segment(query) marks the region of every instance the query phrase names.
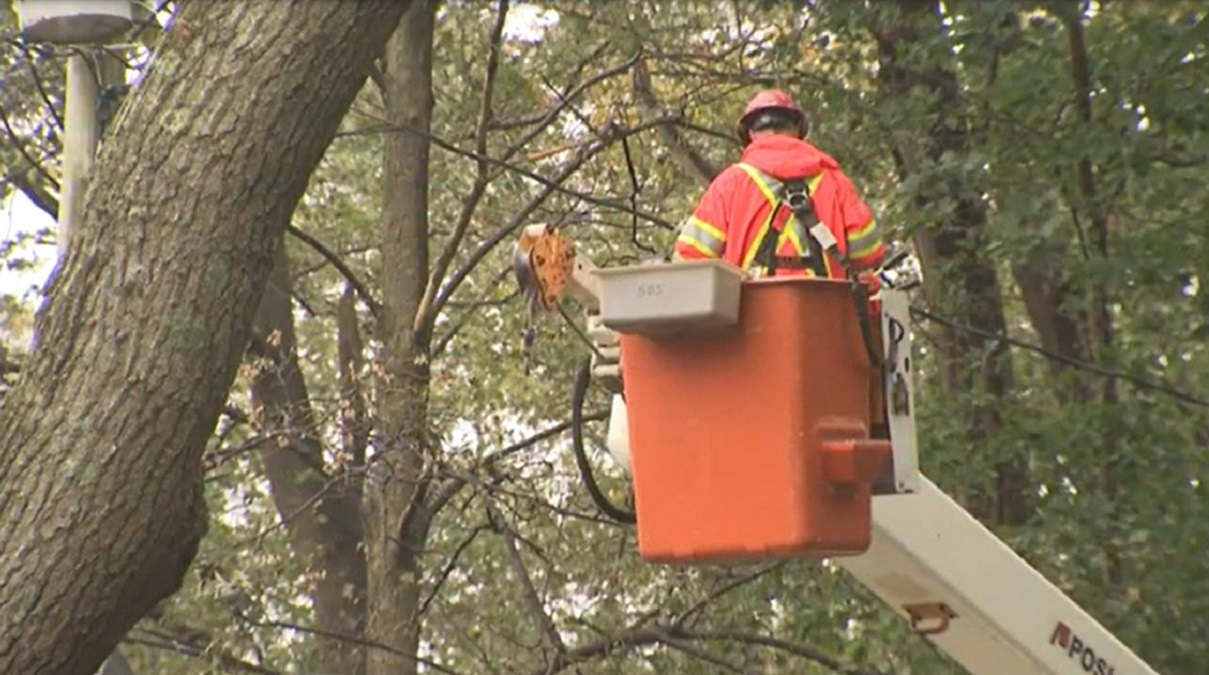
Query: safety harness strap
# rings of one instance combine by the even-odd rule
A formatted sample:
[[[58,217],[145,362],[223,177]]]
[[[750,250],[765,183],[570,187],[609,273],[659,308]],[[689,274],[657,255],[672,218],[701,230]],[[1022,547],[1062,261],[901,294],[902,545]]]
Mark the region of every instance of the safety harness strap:
[[[837,240],[828,227],[819,220],[813,206],[806,180],[801,178],[778,180],[745,163],[740,165],[757,184],[766,197],[771,197],[772,209],[753,260],[772,274],[779,268],[809,267],[817,277],[829,277],[825,253],[830,253],[841,265],[850,284],[859,326],[871,366],[883,370],[885,365],[873,342],[871,322],[866,310],[868,297],[864,284],[857,282],[849,259],[839,249]],[[777,212],[783,202],[787,205],[806,232],[806,249],[802,258],[784,258],[776,255],[781,232],[774,226]]]
[[[789,206],[795,217],[807,233],[806,242],[807,251],[803,257],[816,276],[825,278],[829,276],[824,255],[825,248],[818,235],[816,227],[826,231],[834,248],[834,238],[818,218],[813,206],[805,180],[800,178],[783,180],[773,189],[779,200],[772,206],[774,214],[782,201]],[[771,239],[766,233],[762,245]],[[767,267],[771,270],[775,268],[775,260]]]
[[[805,178],[779,180],[746,163],[739,163],[741,167],[758,186],[771,205],[766,227],[762,228],[756,251],[751,260],[755,264],[764,268],[771,274],[777,269],[810,269],[816,276],[825,278],[829,276],[828,265],[824,251],[838,252],[835,239],[828,228],[819,220],[813,207],[808,184]],[[776,255],[783,232],[776,225],[777,215],[782,204],[788,205],[794,217],[785,224],[791,239],[801,253],[801,257],[786,257]]]

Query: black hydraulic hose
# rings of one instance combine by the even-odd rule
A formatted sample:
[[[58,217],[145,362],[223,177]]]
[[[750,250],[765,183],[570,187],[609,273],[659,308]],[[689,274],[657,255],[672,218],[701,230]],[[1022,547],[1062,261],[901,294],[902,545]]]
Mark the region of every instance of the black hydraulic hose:
[[[874,343],[872,329],[872,323],[868,313],[868,297],[866,290],[861,283],[852,279],[852,292],[858,323],[871,368],[881,370],[885,365]]]
[[[636,512],[614,506],[600,489],[596,481],[584,449],[583,414],[586,395],[591,382],[591,357],[587,357],[577,371],[573,386],[571,427],[574,453],[580,476],[594,503],[608,517],[622,524],[636,524]]]

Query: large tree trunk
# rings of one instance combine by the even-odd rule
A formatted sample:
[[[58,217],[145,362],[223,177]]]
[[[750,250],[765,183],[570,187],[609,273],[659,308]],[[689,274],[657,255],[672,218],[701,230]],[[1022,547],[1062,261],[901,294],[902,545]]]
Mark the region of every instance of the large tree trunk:
[[[143,83],[136,88],[99,157],[75,244],[50,284],[48,304],[37,320],[38,341],[20,381],[6,399],[0,436],[0,672],[28,675],[83,675],[95,672],[123,635],[145,612],[179,588],[205,529],[202,456],[249,336],[249,327],[286,223],[368,70],[407,4],[396,0],[306,2],[185,3]]]
[[[320,671],[356,675],[364,671],[364,653],[359,643],[364,627],[364,601],[366,577],[359,495],[346,467],[326,467],[321,436],[297,356],[297,340],[293,323],[292,282],[286,250],[280,247],[254,323],[253,352],[259,365],[250,388],[256,429],[271,438],[262,459],[263,470],[270,483],[273,502],[290,535],[291,546],[306,568],[306,586],[312,599],[319,642]]]
[[[425,470],[429,448],[427,409],[429,382],[430,335],[418,326],[417,316],[428,281],[428,171],[429,141],[425,136],[405,130],[385,136],[381,273],[384,303],[379,325],[383,360],[377,395],[379,439],[367,476],[368,638],[391,649],[371,649],[367,669],[370,675],[404,675],[415,672],[421,625],[418,613],[420,586],[420,550],[427,536],[426,493],[428,482]],[[416,2],[405,15],[394,38],[388,43],[383,76],[383,95],[388,121],[401,129],[429,130],[432,110],[431,54],[436,3]]]
[[[1006,327],[998,272],[985,251],[987,210],[977,190],[960,177],[951,175],[935,182],[933,193],[919,195],[921,205],[949,202],[955,204],[950,218],[929,224],[918,233],[917,248],[926,273],[924,292],[929,305],[956,319],[959,324],[992,334],[1003,334]],[[938,162],[946,153],[959,156],[969,153],[975,141],[955,73],[943,52],[930,53],[927,72],[903,64],[900,52],[920,42],[936,42],[928,33],[941,30],[935,0],[909,0],[900,3],[897,14],[876,30],[880,61],[879,86],[887,96],[908,96],[917,89],[927,92],[936,122],[926,137],[902,142],[896,148],[899,170],[903,177],[925,164]],[[998,432],[1002,424],[998,405],[1012,387],[1011,359],[1005,343],[943,326],[938,329],[941,390],[946,397],[959,398],[973,396],[966,435],[972,449],[977,447]],[[1005,524],[1021,524],[1030,514],[1025,456],[998,459],[995,484],[984,497],[971,493],[969,507],[982,518]]]

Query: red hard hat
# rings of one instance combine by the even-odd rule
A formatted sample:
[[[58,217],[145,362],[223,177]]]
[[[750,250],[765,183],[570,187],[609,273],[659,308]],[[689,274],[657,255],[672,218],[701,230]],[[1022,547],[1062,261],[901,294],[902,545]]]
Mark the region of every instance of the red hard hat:
[[[778,89],[759,91],[748,103],[744,113],[738,123],[738,130],[740,138],[745,144],[750,140],[749,132],[747,126],[752,117],[763,111],[773,109],[786,111],[791,113],[799,119],[805,133],[805,113],[792,99],[787,93]]]

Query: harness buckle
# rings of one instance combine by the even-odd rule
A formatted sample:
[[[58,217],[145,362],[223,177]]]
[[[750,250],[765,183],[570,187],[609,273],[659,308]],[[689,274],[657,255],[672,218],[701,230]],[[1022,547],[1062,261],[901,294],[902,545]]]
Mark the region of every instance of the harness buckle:
[[[809,232],[819,244],[824,251],[833,251],[837,249],[838,241],[827,226],[821,223],[817,223],[809,228]]]

